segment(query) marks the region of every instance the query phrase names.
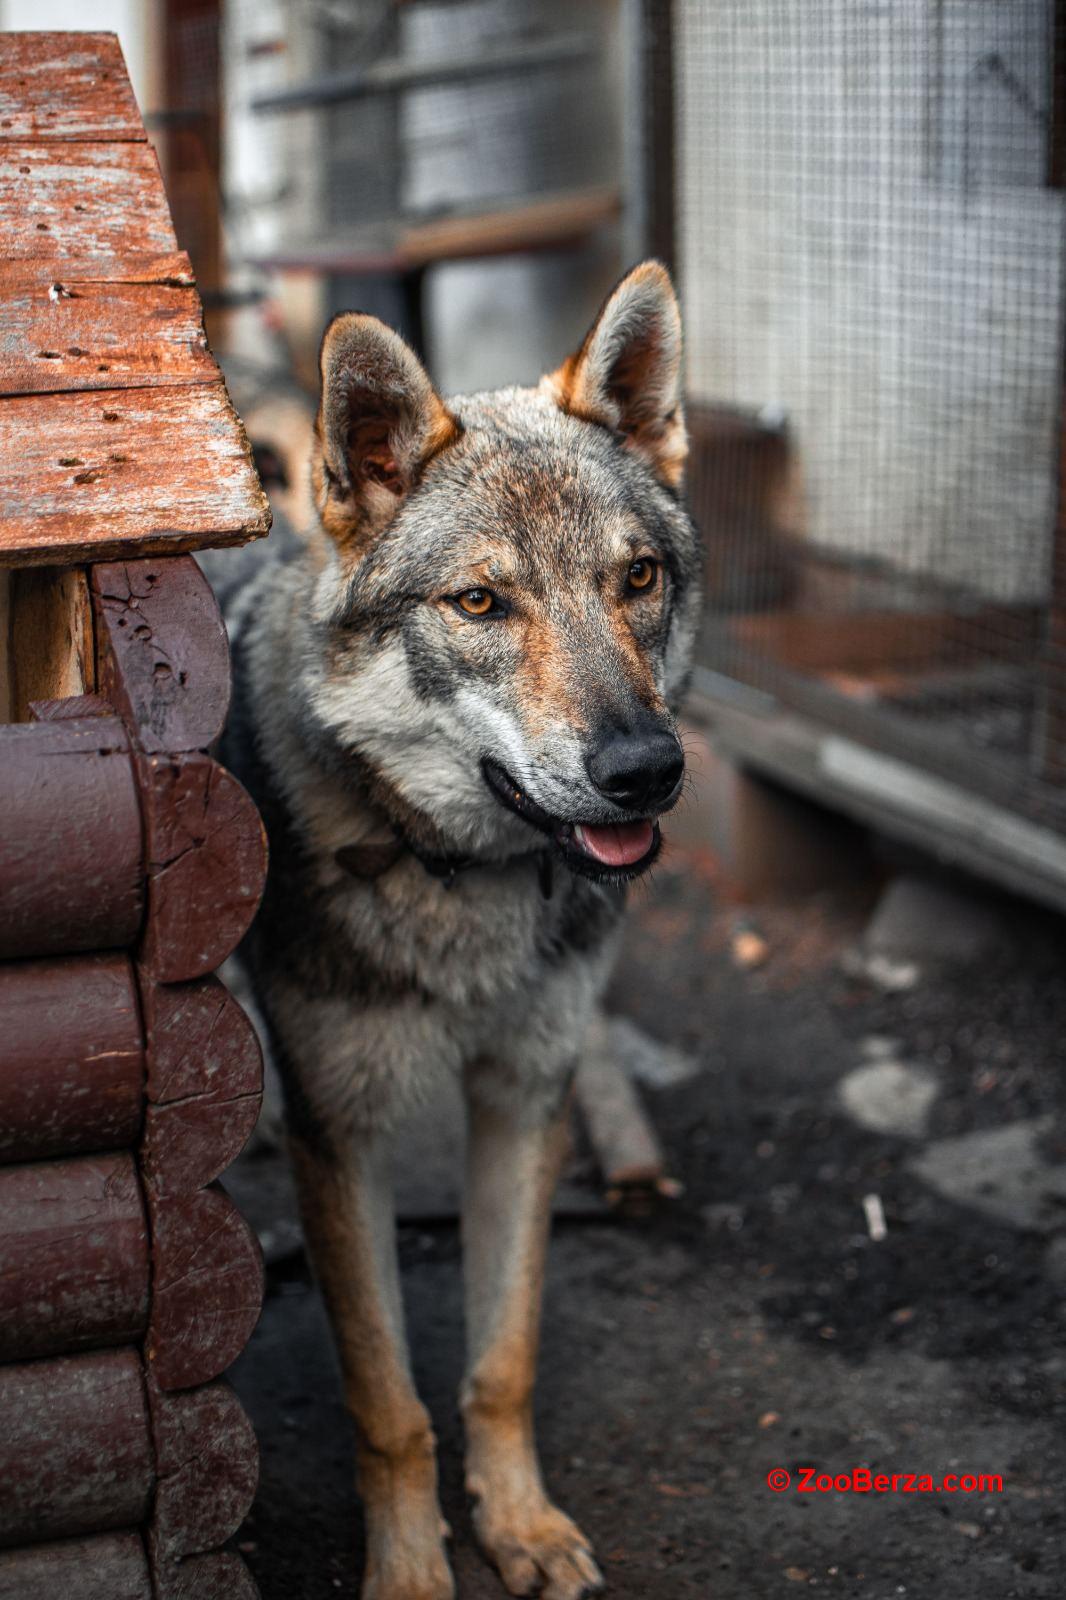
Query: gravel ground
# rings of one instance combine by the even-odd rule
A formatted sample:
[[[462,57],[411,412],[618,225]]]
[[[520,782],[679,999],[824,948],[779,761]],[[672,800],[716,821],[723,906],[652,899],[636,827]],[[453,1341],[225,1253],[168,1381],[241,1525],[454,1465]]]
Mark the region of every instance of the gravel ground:
[[[553,1246],[537,1417],[547,1480],[557,1498],[593,1538],[612,1595],[621,1600],[761,1600],[811,1589],[869,1600],[1017,1600],[1060,1595],[1066,1560],[1062,1215],[1019,1229],[988,1208],[957,1202],[912,1172],[910,1159],[970,1131],[1049,1116],[1048,1155],[1063,1155],[1066,994],[1062,922],[1023,906],[995,903],[999,945],[972,970],[926,977],[893,995],[841,970],[841,958],[856,947],[870,909],[870,890],[757,912],[768,959],[754,970],[736,963],[737,915],[704,852],[676,849],[638,896],[612,994],[613,1008],[698,1059],[700,1073],[677,1087],[643,1093],[683,1193],[648,1215],[560,1221]],[[267,1600],[320,1600],[357,1593],[361,1533],[352,1491],[352,1448],[321,1305],[298,1249],[271,1264],[263,1321],[233,1375],[263,1447],[260,1495],[239,1540]],[[440,1433],[443,1496],[460,1596],[481,1600],[504,1592],[475,1549],[463,1495],[455,1404],[462,1340],[456,1229],[448,1223],[402,1229],[401,1246],[418,1380]],[[843,1110],[837,1087],[874,1049],[932,1074],[937,1091],[921,1138],[867,1130]],[[795,1484],[808,1466],[822,1473],[1002,1474],[1002,1494],[799,1492]],[[259,1221],[277,1236],[291,1235],[291,1201],[277,1156],[246,1159],[239,1188],[259,1191]],[[888,1234],[871,1240],[863,1198],[879,1196]],[[776,1494],[766,1484],[771,1468],[792,1473],[792,1488]]]

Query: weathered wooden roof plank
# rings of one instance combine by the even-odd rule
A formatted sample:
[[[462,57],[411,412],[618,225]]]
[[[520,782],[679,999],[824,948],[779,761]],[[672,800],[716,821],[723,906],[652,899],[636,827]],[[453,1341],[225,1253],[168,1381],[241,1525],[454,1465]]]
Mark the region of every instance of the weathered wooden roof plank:
[[[74,563],[161,554],[245,541],[268,531],[270,517],[245,436],[204,338],[200,305],[187,256],[178,251],[155,153],[147,143],[117,42],[112,34],[0,34],[0,567]]]
[[[0,564],[13,565],[55,561],[72,562],[181,551],[213,544],[240,543],[269,529],[269,509],[251,461],[244,432],[220,380],[211,384],[13,397],[0,402]]]
[[[116,35],[111,33],[13,32],[0,36],[0,139],[144,141],[145,134]]]
[[[177,246],[155,153],[148,144],[85,142],[0,142],[0,249],[7,260],[66,254],[71,260],[136,253],[157,255],[176,251]]]
[[[0,330],[0,395],[210,382],[218,379],[218,368],[208,349],[198,297],[194,288],[152,284],[54,282],[4,287],[5,311]]]

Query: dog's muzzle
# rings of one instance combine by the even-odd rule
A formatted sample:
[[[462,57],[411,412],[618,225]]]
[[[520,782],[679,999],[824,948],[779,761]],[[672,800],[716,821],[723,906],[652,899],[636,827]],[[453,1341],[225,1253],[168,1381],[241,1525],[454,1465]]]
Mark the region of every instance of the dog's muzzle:
[[[623,882],[638,876],[654,862],[661,847],[661,835],[657,819],[650,817],[627,818],[616,823],[574,821],[555,817],[535,802],[498,763],[486,759],[481,765],[486,782],[498,800],[516,815],[550,839],[567,867],[581,875],[601,881]],[[680,776],[678,772],[666,801],[671,804],[679,786]]]

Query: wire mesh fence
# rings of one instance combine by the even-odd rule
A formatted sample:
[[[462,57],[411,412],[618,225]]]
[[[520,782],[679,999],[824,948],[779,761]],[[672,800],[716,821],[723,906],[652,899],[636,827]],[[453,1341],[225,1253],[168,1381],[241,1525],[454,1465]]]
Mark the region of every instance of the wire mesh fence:
[[[773,692],[783,702],[1066,832],[1066,541],[1058,522],[1063,344],[1064,6],[1046,0],[719,0],[674,6],[677,251],[687,324],[694,508],[707,534],[709,611],[701,647],[705,666]]]

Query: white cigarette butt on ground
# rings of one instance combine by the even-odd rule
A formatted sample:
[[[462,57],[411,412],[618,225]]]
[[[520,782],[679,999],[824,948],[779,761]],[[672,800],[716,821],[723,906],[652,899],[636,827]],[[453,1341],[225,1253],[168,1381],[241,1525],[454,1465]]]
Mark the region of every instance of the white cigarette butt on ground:
[[[869,1237],[876,1242],[883,1240],[887,1235],[887,1227],[881,1199],[878,1194],[869,1194],[864,1196],[862,1201]]]

